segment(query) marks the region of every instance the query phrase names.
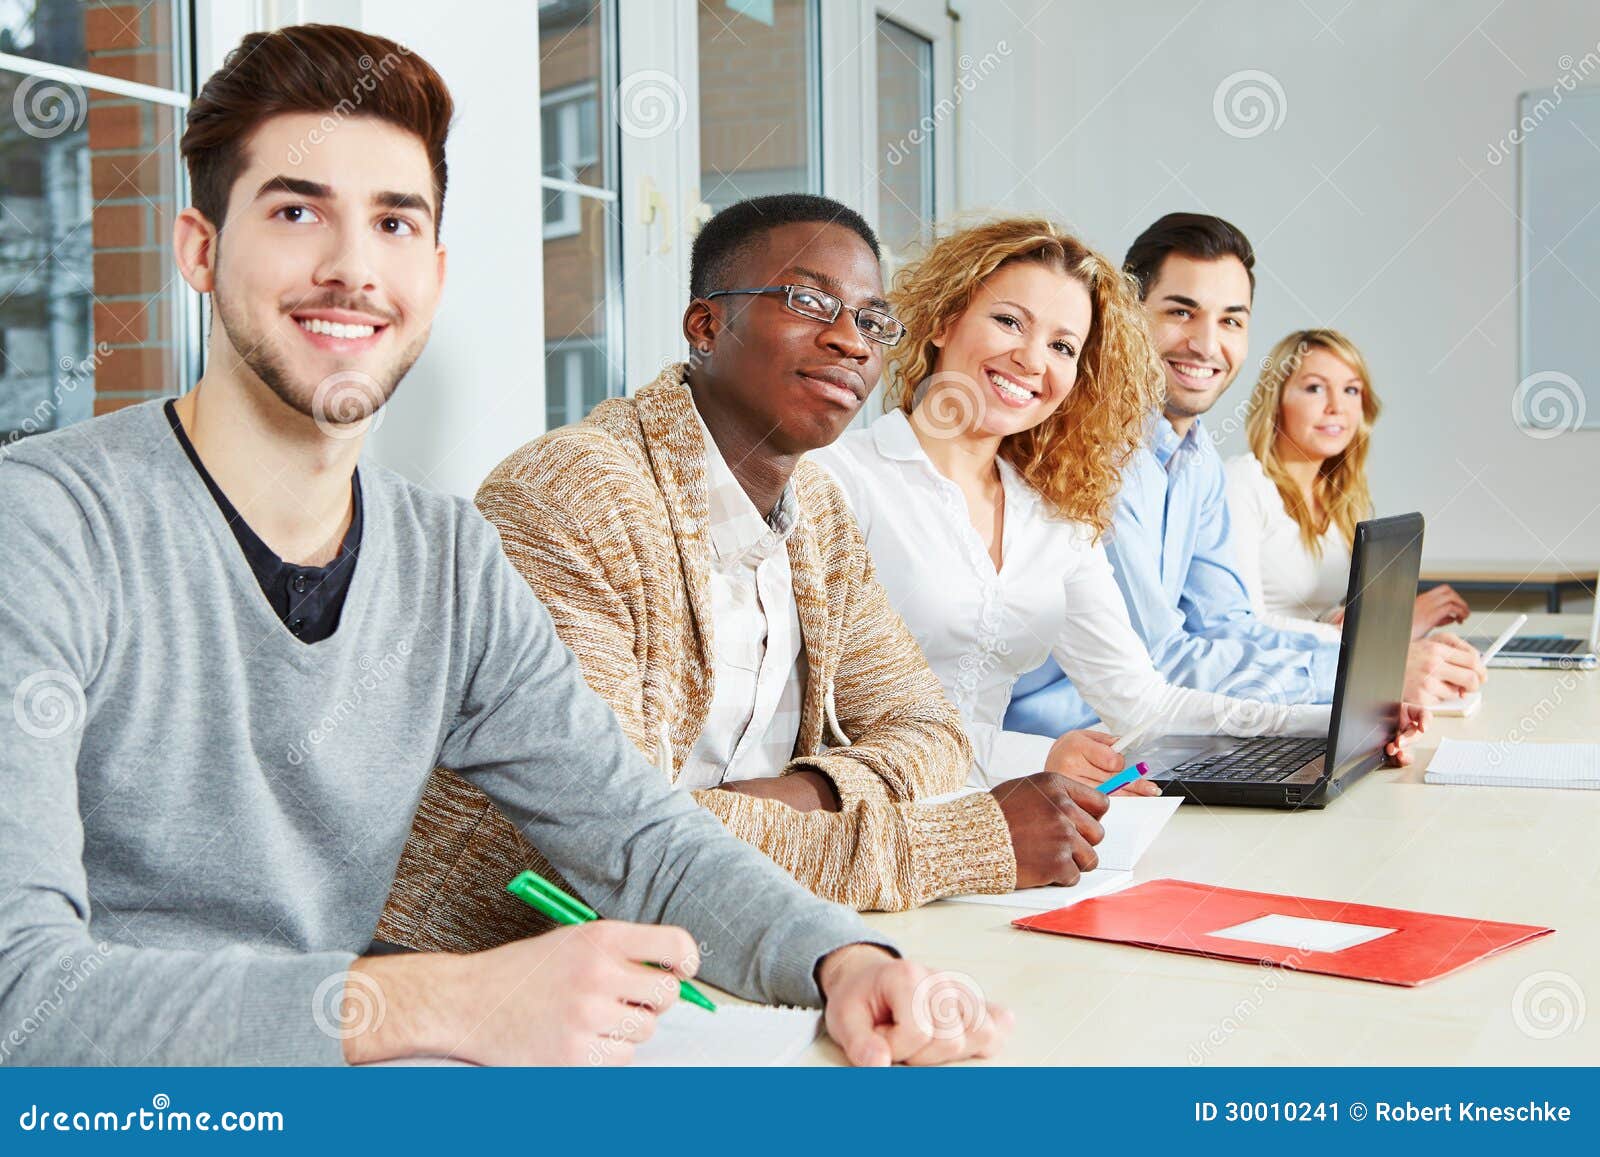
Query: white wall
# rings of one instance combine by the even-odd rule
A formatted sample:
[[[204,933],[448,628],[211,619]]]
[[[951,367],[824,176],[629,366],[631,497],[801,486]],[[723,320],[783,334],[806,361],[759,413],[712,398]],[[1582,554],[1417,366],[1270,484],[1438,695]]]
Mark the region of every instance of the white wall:
[[[1428,556],[1600,559],[1600,513],[1595,513],[1600,431],[1583,430],[1540,441],[1517,430],[1510,403],[1517,381],[1517,236],[1515,162],[1489,163],[1489,149],[1512,128],[1519,91],[1550,86],[1587,53],[1600,53],[1600,8],[1590,0],[1536,0],[1497,7],[1493,0],[1267,3],[1260,0],[1147,0],[1123,5],[1057,0],[1037,10],[1010,5],[1031,26],[1030,53],[1011,77],[991,78],[963,109],[960,165],[968,205],[1043,209],[1073,224],[1116,259],[1140,230],[1162,213],[1183,209],[1215,212],[1239,224],[1258,247],[1258,285],[1250,365],[1215,413],[1237,427],[1259,358],[1289,329],[1315,323],[1349,332],[1369,356],[1386,410],[1375,435],[1372,474],[1380,510],[1421,509],[1429,520]],[[1213,97],[1224,78],[1243,70],[1264,70],[1282,87],[1282,124],[1247,139],[1227,134],[1214,116]],[[1011,18],[1001,5],[963,5],[963,34],[981,40],[986,22],[1001,28]],[[1224,450],[1245,448],[1236,433]]]
[[[537,5],[505,0],[465,7],[414,0],[204,0],[197,7],[197,65],[202,81],[247,31],[304,22],[342,23],[389,37],[424,56],[441,74],[457,106],[447,152],[449,175],[442,234],[449,251],[446,288],[427,347],[369,437],[367,457],[432,488],[470,497],[493,466],[543,428],[543,295],[538,183],[540,142]]]
[[[449,173],[442,233],[449,252],[447,282],[427,349],[404,381],[372,440],[371,456],[430,488],[470,496],[495,464],[542,429],[544,420],[542,259],[540,238],[538,26],[536,4],[495,3],[490,13],[426,0],[363,0],[361,27],[397,40],[422,55],[440,72],[455,99],[456,113],[447,150]]]

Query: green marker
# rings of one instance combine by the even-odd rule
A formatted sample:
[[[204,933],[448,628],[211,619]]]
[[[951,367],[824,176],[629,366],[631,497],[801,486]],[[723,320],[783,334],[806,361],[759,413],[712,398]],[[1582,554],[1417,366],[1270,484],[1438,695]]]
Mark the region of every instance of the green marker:
[[[567,925],[581,924],[599,919],[598,913],[533,871],[524,871],[507,885],[507,892],[560,924]],[[717,1008],[712,1001],[686,980],[680,980],[679,993],[683,999],[708,1011],[715,1012]]]

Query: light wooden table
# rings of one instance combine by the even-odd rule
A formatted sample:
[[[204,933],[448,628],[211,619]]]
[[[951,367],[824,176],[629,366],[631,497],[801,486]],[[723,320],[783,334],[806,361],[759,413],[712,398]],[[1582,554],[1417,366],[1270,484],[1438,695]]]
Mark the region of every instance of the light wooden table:
[[[1600,792],[1436,786],[1422,783],[1422,773],[1439,737],[1600,742],[1600,672],[1494,671],[1483,708],[1470,720],[1435,720],[1412,768],[1377,770],[1323,811],[1299,813],[1183,806],[1139,866],[1139,880],[1161,877],[1555,927],[1558,932],[1423,987],[1408,989],[1021,931],[1008,926],[1018,910],[944,902],[910,913],[869,915],[867,920],[917,961],[970,975],[988,996],[1015,1011],[1018,1025],[1000,1063],[1035,1065],[1370,1065],[1401,1064],[1563,1065],[1600,1063]],[[1536,616],[1529,629],[1583,633],[1586,616]],[[839,1050],[824,1039],[807,1056],[811,1063],[838,1063]],[[1484,615],[1472,628],[1493,635],[1508,616]],[[1586,1006],[1585,1021],[1551,1037],[1550,1030],[1574,1019],[1580,1002]]]

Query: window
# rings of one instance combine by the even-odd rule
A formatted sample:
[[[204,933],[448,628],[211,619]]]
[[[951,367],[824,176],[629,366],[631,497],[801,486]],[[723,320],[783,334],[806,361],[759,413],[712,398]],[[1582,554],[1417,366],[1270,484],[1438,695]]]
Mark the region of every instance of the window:
[[[104,0],[0,0],[0,133],[0,331],[5,334],[0,366],[0,445],[192,385],[197,370],[197,308],[172,266],[166,238],[185,194],[177,144],[188,99],[176,79],[187,74],[187,6],[177,2],[115,3]]]
[[[934,217],[933,71],[932,46],[928,40],[894,22],[880,17],[877,22],[876,65],[877,72],[878,202],[880,233],[890,273],[898,268],[908,250],[930,240]]]
[[[614,5],[593,0],[541,0],[539,11],[541,110],[541,163],[545,337],[545,405],[547,430],[578,421],[599,401],[622,390],[621,296],[618,248],[620,239],[610,94],[615,93]]]
[[[579,232],[579,203],[581,192],[571,189],[572,185],[590,185],[598,175],[597,104],[593,83],[542,95],[543,176],[547,179],[544,190],[544,236],[546,240],[574,235]]]
[[[698,17],[701,195],[714,212],[744,198],[787,192],[822,192],[816,80],[818,73],[817,18],[813,0],[769,0],[765,3],[699,0]]]

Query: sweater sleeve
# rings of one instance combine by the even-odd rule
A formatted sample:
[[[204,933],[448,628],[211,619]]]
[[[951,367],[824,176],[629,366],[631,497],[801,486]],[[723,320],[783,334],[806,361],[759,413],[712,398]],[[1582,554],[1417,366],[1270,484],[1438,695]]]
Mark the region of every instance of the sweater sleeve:
[[[914,802],[919,796],[947,793],[962,782],[970,755],[959,721],[896,615],[883,620],[883,603],[866,602],[850,651],[836,684],[838,723],[862,742],[826,755],[795,760],[788,770],[814,768],[829,776],[840,794],[841,811],[802,813],[776,800],[759,800],[714,788],[692,794],[740,840],[755,846],[821,898],[863,910],[905,910],[951,894],[1012,891],[1016,872],[1008,827],[998,806],[989,795],[931,805]],[[508,557],[547,609],[561,637],[574,650],[586,681],[610,706],[631,742],[646,756],[655,757],[655,739],[645,731],[643,687],[652,674],[639,659],[641,644],[630,611],[592,535],[536,485],[501,482],[480,492],[479,504],[500,534]],[[877,711],[866,710],[864,693],[875,673],[884,680],[876,688]],[[873,579],[871,590],[880,601],[883,591]],[[610,511],[625,504],[601,504]]]
[[[91,909],[76,772],[82,732],[118,692],[95,681],[111,632],[136,626],[136,608],[118,608],[95,584],[95,576],[113,573],[111,561],[97,544],[93,520],[63,484],[31,464],[0,459],[0,542],[5,543],[5,566],[0,569],[0,686],[12,697],[11,710],[0,711],[0,1026],[0,1063],[65,1065],[336,1064],[343,1062],[341,1039],[317,1024],[318,995],[338,983],[354,957],[349,953],[270,954],[239,946],[209,951],[142,947],[95,939],[90,930]]]
[[[562,642],[549,615],[501,552],[491,532],[480,523],[479,550],[462,549],[463,565],[474,561],[476,574],[463,575],[462,590],[477,592],[466,619],[473,624],[471,671],[462,709],[445,741],[440,762],[484,792],[530,843],[599,910],[614,918],[684,927],[704,946],[702,976],[736,994],[772,1002],[812,1005],[822,1002],[813,974],[822,958],[839,947],[858,942],[883,943],[853,913],[808,894],[770,860],[735,839],[686,793],[677,792],[643,758],[605,702],[587,684],[572,650]]]

